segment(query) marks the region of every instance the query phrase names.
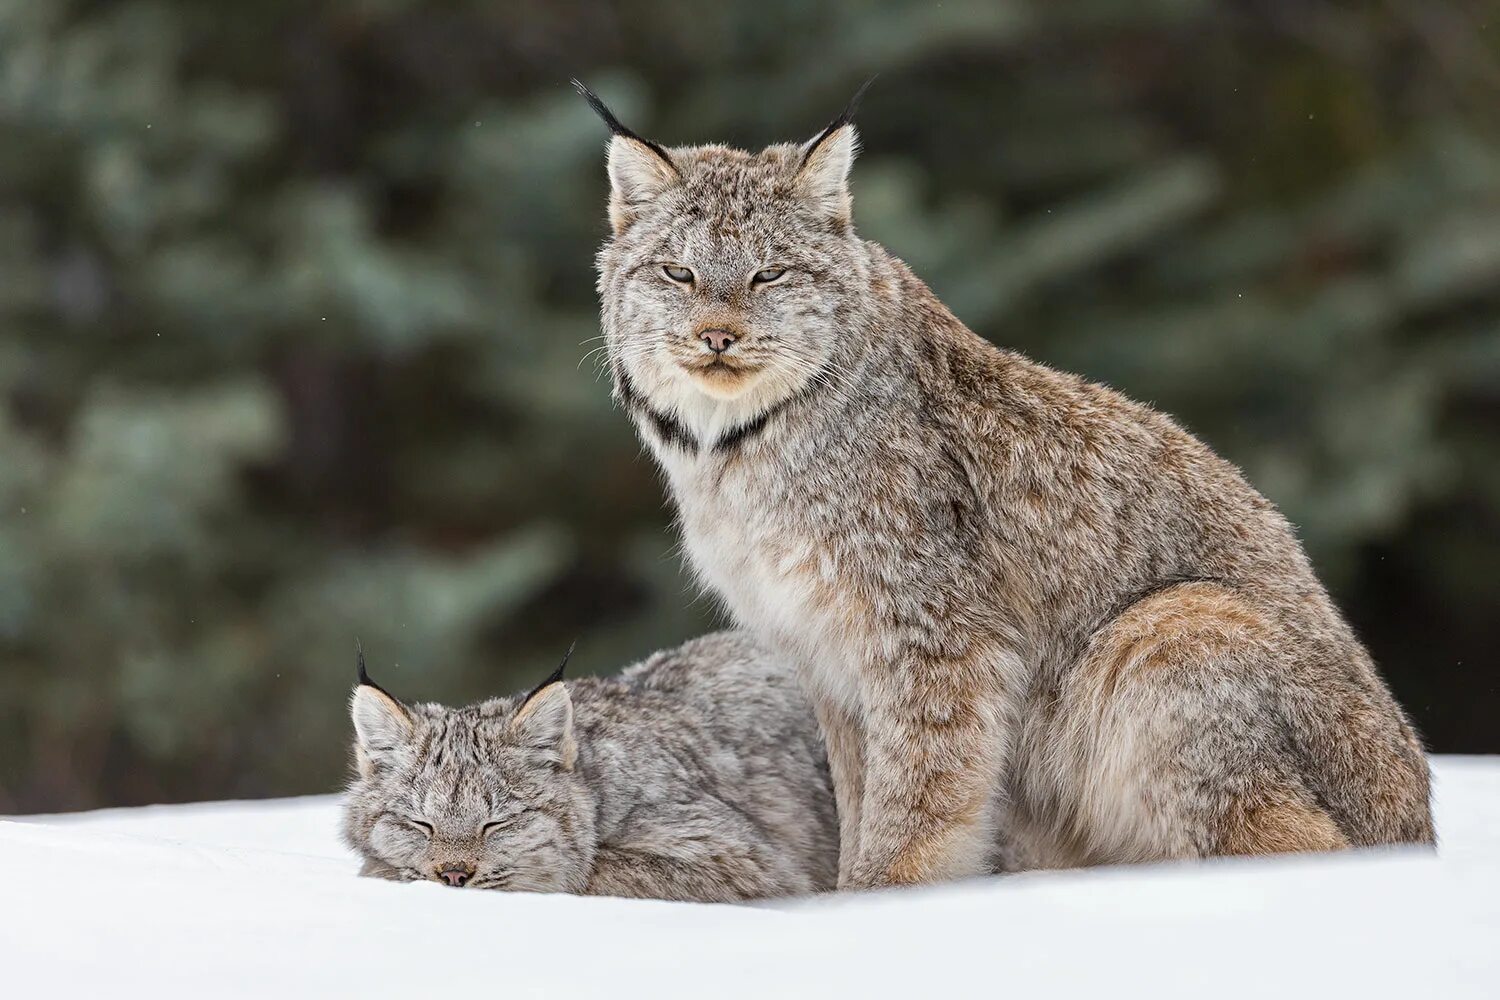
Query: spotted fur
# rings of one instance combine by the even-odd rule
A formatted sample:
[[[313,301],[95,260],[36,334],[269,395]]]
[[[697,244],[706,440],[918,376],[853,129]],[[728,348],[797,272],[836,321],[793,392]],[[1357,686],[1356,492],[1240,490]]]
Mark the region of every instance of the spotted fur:
[[[802,145],[778,144],[756,153],[715,146],[646,149],[633,135],[615,135],[609,147],[612,234],[598,255],[602,323],[616,397],[665,472],[691,567],[739,622],[796,662],[828,740],[842,828],[841,885],[861,887],[934,880],[1025,864],[1079,864],[1432,841],[1427,762],[1417,739],[1368,655],[1319,582],[1286,519],[1234,468],[1164,415],[1108,389],[997,348],[966,329],[900,260],[854,233],[846,177],[858,143],[847,122]],[[733,345],[718,353],[699,337],[707,329],[732,333]],[[756,283],[765,268],[785,269],[780,281]]]
[[[820,891],[834,887],[837,863],[837,828],[830,781],[814,717],[789,670],[742,634],[720,632],[655,655],[615,677],[551,682],[529,696],[502,697],[462,708],[402,703],[369,682],[356,687],[352,700],[356,768],[345,798],[345,840],[365,858],[363,874],[398,880],[432,880],[484,888],[708,901],[731,901]]]

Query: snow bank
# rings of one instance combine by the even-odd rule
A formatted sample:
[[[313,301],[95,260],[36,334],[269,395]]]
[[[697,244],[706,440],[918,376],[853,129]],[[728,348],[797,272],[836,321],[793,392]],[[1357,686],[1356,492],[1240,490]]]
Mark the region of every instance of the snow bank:
[[[1046,996],[1257,997],[1500,997],[1500,758],[1448,758],[1436,760],[1440,852],[1392,851],[1324,857],[1022,875],[928,890],[817,898],[768,906],[716,906],[448,890],[435,884],[393,884],[355,878],[353,860],[337,840],[337,804],[333,797],[158,807],[0,821],[0,979],[9,995],[210,996],[519,997]]]

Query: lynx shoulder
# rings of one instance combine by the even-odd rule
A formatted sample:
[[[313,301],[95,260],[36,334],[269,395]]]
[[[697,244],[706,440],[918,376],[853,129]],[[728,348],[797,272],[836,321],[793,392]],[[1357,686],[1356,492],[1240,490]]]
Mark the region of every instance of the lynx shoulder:
[[[598,256],[602,321],[615,395],[666,473],[692,569],[747,628],[794,660],[824,729],[841,816],[841,885],[870,886],[968,875],[995,867],[1004,830],[1034,864],[1075,864],[1432,841],[1427,764],[1416,736],[1365,651],[1317,579],[1285,518],[1232,467],[1169,419],[1110,390],[995,347],[965,328],[901,261],[855,234],[847,179],[858,143],[849,112],[808,141],[749,152],[716,145],[667,148],[638,137],[608,114],[611,235]]]
[[[838,844],[832,791],[814,716],[785,666],[742,634],[720,632],[659,653],[613,677],[562,681],[560,671],[528,695],[499,698],[460,708],[403,703],[369,680],[363,669],[351,700],[355,765],[345,804],[345,838],[365,860],[363,873],[397,880],[432,880],[455,886],[710,901],[728,901],[820,891],[834,887]]]

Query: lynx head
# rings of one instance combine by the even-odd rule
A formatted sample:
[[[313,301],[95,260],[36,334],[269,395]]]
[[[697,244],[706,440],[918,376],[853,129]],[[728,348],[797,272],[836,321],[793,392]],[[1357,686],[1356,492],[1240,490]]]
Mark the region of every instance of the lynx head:
[[[571,699],[561,679],[562,668],[525,698],[502,698],[454,710],[433,704],[405,705],[370,680],[359,655],[359,681],[349,703],[355,732],[355,772],[345,801],[345,838],[365,859],[363,873],[403,881],[430,880],[454,886],[535,891],[580,891],[591,872],[595,850],[592,801],[575,767],[577,755]]]
[[[613,132],[608,151],[610,237],[598,256],[605,341],[617,393],[627,405],[638,401],[710,443],[723,432],[752,421],[814,381],[833,379],[842,335],[865,290],[865,257],[852,225],[848,175],[858,145],[852,116],[863,88],[845,112],[806,143],[774,145],[755,153],[715,145],[666,148],[642,138],[620,124],[595,95],[576,84]]]

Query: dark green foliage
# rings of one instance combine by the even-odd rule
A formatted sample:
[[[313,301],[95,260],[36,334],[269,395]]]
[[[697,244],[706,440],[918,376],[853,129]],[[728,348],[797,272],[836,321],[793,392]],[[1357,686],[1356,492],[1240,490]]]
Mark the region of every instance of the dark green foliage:
[[[982,334],[1159,403],[1232,458],[1300,525],[1314,557],[1439,749],[1496,750],[1495,567],[1500,550],[1500,15],[1495,3],[1140,0],[694,4],[499,3],[0,0],[0,811],[325,790],[340,776],[357,635],[379,680],[402,697],[458,699],[534,685],[576,633],[579,669],[605,669],[707,627],[713,612],[679,572],[659,484],[595,373],[591,256],[604,230],[603,129],[566,83],[580,75],[634,128],[664,144],[719,139],[750,145],[814,134],[872,71],[882,73],[860,115],[866,150],[854,175],[858,225],[902,255]]]

